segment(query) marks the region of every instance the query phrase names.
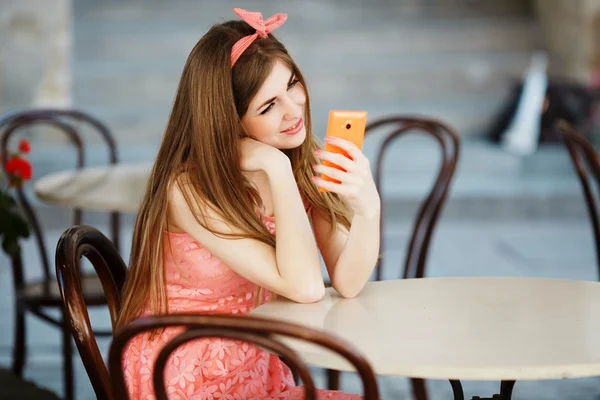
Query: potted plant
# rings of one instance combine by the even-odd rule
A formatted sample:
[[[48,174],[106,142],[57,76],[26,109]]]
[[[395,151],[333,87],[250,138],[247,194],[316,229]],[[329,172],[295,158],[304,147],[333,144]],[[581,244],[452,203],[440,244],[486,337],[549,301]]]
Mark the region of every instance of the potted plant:
[[[19,239],[29,237],[29,225],[14,197],[14,191],[22,187],[25,182],[29,181],[32,177],[32,166],[24,156],[30,152],[30,143],[26,140],[20,140],[18,147],[18,151],[10,154],[6,162],[0,159],[0,163],[4,163],[4,171],[0,171],[0,237],[2,248],[7,255],[14,256],[20,251]]]

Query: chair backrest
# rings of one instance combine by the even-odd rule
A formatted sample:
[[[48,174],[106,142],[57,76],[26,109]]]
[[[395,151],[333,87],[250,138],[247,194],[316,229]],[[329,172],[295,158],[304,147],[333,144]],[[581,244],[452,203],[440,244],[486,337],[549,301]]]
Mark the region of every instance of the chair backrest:
[[[594,180],[596,186],[600,188],[600,156],[586,138],[571,127],[571,125],[564,121],[560,121],[555,125],[564,142],[573,163],[574,168],[579,178],[586,203],[590,220],[593,230],[596,249],[596,255],[598,274],[600,280],[600,223],[597,204],[592,189]]]
[[[59,239],[56,250],[56,273],[63,302],[65,317],[70,323],[70,328],[85,368],[98,399],[105,400],[114,399],[108,372],[103,360],[91,326],[88,312],[82,289],[80,261],[82,257],[86,257],[92,264],[101,281],[110,313],[112,325],[114,329],[121,305],[121,292],[126,278],[127,270],[126,266],[113,243],[95,228],[87,226],[73,226],[65,231]]]
[[[384,157],[389,149],[390,144],[403,135],[409,132],[416,132],[428,135],[435,138],[441,149],[441,163],[436,179],[429,193],[421,203],[414,221],[412,234],[408,246],[402,278],[420,278],[424,276],[429,247],[434,229],[447,196],[459,158],[459,137],[454,131],[444,124],[438,121],[421,117],[394,116],[378,119],[368,124],[366,128],[366,134],[376,129],[384,127],[389,129],[377,154],[374,169],[375,182],[380,192],[382,191],[382,168]],[[380,259],[376,267],[376,280],[382,280],[382,264]],[[385,217],[382,217],[380,226],[381,239],[383,238]],[[384,255],[383,239],[382,239],[381,251]],[[385,210],[382,203],[382,216]]]
[[[146,317],[138,319],[117,331],[111,344],[109,355],[109,369],[113,385],[113,392],[117,395],[116,399],[129,400],[122,365],[122,355],[130,339],[139,334],[161,328],[176,327],[183,327],[187,329],[167,343],[158,355],[153,374],[154,389],[158,400],[167,400],[167,394],[164,382],[164,369],[169,356],[180,346],[194,339],[214,337],[251,342],[271,352],[285,357],[293,369],[295,369],[305,386],[305,400],[316,399],[315,386],[308,368],[294,350],[280,341],[278,337],[287,337],[307,341],[328,349],[340,355],[354,366],[363,383],[364,399],[369,400],[378,399],[378,386],[373,370],[362,354],[350,344],[341,339],[321,331],[300,325],[276,320],[246,316],[200,315],[195,314],[179,314],[154,317]]]
[[[2,160],[2,168],[5,172],[5,165],[8,160],[10,139],[17,131],[37,125],[46,125],[51,126],[65,133],[71,143],[75,146],[77,154],[76,168],[82,168],[85,164],[85,155],[82,137],[76,128],[75,124],[82,123],[89,125],[99,133],[109,148],[110,163],[115,164],[117,160],[116,144],[108,128],[97,119],[85,113],[75,110],[33,109],[6,114],[0,117],[0,156]],[[46,281],[50,281],[50,267],[41,224],[25,194],[23,188],[16,188],[17,199],[31,226],[37,243],[43,270],[43,276]],[[114,242],[118,244],[119,218],[118,213],[112,213],[110,222]],[[74,210],[72,225],[77,225],[81,224],[81,209]],[[16,289],[20,289],[24,283],[22,270],[19,274],[20,280],[15,282]],[[22,264],[14,261],[13,264]]]

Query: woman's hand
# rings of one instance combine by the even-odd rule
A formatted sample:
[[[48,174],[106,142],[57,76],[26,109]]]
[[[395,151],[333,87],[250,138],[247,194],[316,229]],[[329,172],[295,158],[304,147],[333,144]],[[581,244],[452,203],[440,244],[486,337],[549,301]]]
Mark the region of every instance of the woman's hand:
[[[240,166],[243,171],[257,171],[262,170],[268,173],[269,171],[286,165],[290,165],[290,161],[286,155],[278,149],[274,147],[251,138],[246,138],[241,141],[241,162]]]
[[[335,137],[325,137],[326,142],[343,150],[348,154],[350,158],[343,155],[322,150],[316,151],[315,155],[322,160],[330,162],[339,166],[345,170],[342,170],[320,164],[313,167],[316,173],[325,175],[340,182],[336,183],[314,176],[313,180],[317,186],[338,194],[347,202],[356,215],[372,217],[380,214],[380,199],[371,172],[369,161],[358,147],[350,141]]]

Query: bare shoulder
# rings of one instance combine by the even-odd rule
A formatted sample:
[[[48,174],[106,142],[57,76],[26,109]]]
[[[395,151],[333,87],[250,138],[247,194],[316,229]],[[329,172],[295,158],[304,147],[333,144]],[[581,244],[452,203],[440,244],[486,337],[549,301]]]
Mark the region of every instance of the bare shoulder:
[[[201,198],[194,189],[193,184],[185,174],[181,174],[169,183],[167,194],[168,214],[170,229],[175,232],[190,232],[191,229],[197,233],[203,230],[209,231],[204,227],[208,227],[212,230],[228,234],[235,233],[229,224],[226,223],[218,212],[215,206],[205,199]]]

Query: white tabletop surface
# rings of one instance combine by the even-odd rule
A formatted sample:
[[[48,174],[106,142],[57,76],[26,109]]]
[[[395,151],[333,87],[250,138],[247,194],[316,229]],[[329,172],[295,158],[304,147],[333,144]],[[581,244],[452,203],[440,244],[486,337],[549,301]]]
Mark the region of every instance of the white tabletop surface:
[[[138,164],[118,164],[110,166],[92,167],[50,174],[36,181],[33,187],[36,194],[42,201],[51,204],[97,211],[105,211],[136,212],[142,200],[152,165],[148,162]]]
[[[322,329],[347,340],[364,353],[377,374],[428,378],[472,380],[532,380],[600,376],[600,282],[523,278],[470,278],[433,278],[370,282],[359,296],[353,299],[343,299],[331,288],[322,302],[311,304],[297,304],[284,299],[277,299],[256,309],[251,315],[282,319]],[[292,346],[309,364],[345,371],[353,370],[345,361],[315,346],[287,339],[286,343]]]

